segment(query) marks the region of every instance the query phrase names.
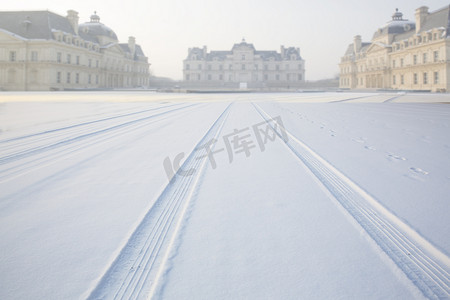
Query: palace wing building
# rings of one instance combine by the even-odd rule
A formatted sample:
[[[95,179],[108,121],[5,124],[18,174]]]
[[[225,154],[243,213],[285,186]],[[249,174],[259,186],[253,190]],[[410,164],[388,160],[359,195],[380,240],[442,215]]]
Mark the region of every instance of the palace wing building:
[[[428,7],[422,6],[415,11],[415,22],[403,19],[403,15],[398,10],[393,14],[392,19],[386,25],[375,32],[371,42],[363,43],[359,35],[355,36],[353,43],[349,45],[340,63],[340,87],[351,89],[386,89],[409,90],[436,91],[444,92],[450,90],[450,5],[430,13]]]
[[[47,11],[26,11],[0,12],[0,90],[57,90],[113,88],[131,88],[148,86],[149,76],[149,63],[140,46],[136,44],[134,37],[129,37],[128,43],[120,43],[114,31],[100,22],[100,17],[96,14],[91,16],[90,22],[80,24],[77,11],[69,10],[66,17]]]
[[[239,87],[260,88],[291,88],[298,87],[304,84],[305,80],[305,62],[301,57],[299,48],[290,47],[286,48],[281,46],[280,52],[274,51],[264,51],[256,50],[253,44],[248,43],[243,39],[241,43],[235,44],[230,51],[212,51],[208,52],[206,46],[202,48],[189,48],[187,57],[183,62],[183,69],[184,83],[190,86],[207,87],[220,87],[235,88]]]

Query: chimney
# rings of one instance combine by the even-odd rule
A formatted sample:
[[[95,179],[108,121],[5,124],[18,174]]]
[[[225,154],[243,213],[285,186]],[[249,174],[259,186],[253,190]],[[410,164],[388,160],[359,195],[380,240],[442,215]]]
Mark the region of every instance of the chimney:
[[[284,58],[285,54],[285,50],[284,45],[281,45],[280,48],[280,53],[282,58]]]
[[[69,21],[76,35],[78,35],[78,23],[79,21],[78,12],[77,12],[73,10],[68,10],[67,13],[67,18]]]
[[[416,11],[415,15],[416,27],[416,33],[419,33],[424,24],[426,17],[429,13],[428,12],[428,7],[424,6],[417,8]]]
[[[131,52],[131,54],[134,58],[136,45],[135,41],[135,37],[131,36],[130,36],[128,40],[128,46]]]
[[[360,35],[356,35],[354,38],[354,51],[356,55],[361,49],[362,43],[361,37]]]

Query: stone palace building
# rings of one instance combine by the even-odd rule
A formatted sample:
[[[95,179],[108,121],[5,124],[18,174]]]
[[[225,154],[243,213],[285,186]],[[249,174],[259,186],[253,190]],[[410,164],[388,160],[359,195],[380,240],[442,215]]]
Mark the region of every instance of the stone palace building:
[[[392,20],[375,32],[370,43],[362,42],[360,35],[355,36],[353,43],[349,45],[339,65],[340,69],[340,87],[351,89],[394,89],[403,90],[450,91],[450,5],[432,12],[424,6],[417,9],[415,13],[415,22],[404,19],[402,14],[398,10],[392,15]]]
[[[66,90],[77,89],[130,88],[148,86],[149,76],[149,63],[140,46],[136,44],[134,37],[129,37],[128,43],[120,43],[114,31],[100,22],[100,17],[95,13],[91,17],[90,22],[80,24],[77,11],[69,10],[66,17],[47,11],[26,11],[0,12],[0,90]]]
[[[248,43],[243,39],[241,43],[235,44],[230,51],[212,51],[208,52],[206,46],[202,48],[189,48],[187,57],[183,62],[183,71],[184,83],[188,86],[220,88],[220,87],[231,88],[295,88],[303,85],[305,81],[305,62],[301,57],[299,48],[290,47],[286,48],[281,46],[280,52],[274,51],[256,50],[253,44]]]

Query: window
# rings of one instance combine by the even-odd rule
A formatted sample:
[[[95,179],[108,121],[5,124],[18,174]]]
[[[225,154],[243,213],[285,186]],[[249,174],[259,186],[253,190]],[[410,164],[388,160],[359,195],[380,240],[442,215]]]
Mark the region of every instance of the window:
[[[439,84],[439,72],[434,72],[434,84]]]
[[[38,52],[36,51],[31,51],[31,61],[38,61]]]
[[[186,80],[189,81],[190,79],[190,74],[186,74]]]
[[[13,62],[16,61],[16,51],[10,51],[9,54],[9,61]]]
[[[416,65],[417,63],[417,55],[413,55],[413,64]]]
[[[439,58],[439,52],[438,51],[434,51],[433,54],[433,56],[434,62],[438,62]]]
[[[70,83],[71,79],[71,74],[69,71],[67,74],[66,82],[69,83]]]
[[[280,67],[279,65],[276,65],[276,69],[277,71],[281,68]]]
[[[57,72],[57,78],[56,79],[57,83],[61,83],[61,72]]]
[[[232,64],[229,65],[229,70],[232,70]]]
[[[207,76],[208,80],[209,80],[213,79],[212,78],[211,74],[208,74],[208,78]]]
[[[199,71],[200,70],[202,70],[202,65],[200,63],[198,66]]]
[[[199,80],[201,79],[201,75],[199,73],[197,76],[198,81]]]
[[[100,67],[99,66],[99,62],[100,61],[96,60],[96,68]]]
[[[211,70],[212,69],[211,65],[209,65],[207,66],[208,70]]]
[[[402,57],[400,60],[400,67],[403,67],[404,63],[404,59]]]
[[[188,64],[186,64],[186,70],[190,70],[190,65]]]
[[[69,54],[67,54],[67,63],[70,64],[71,62],[71,55]]]
[[[302,74],[298,74],[298,80],[301,81],[302,79]]]
[[[291,80],[290,79],[290,74],[287,74],[286,77],[287,81]]]
[[[418,84],[418,78],[417,73],[414,73],[413,76],[413,82],[414,84]]]
[[[423,63],[427,63],[427,53],[423,53]]]
[[[219,70],[223,70],[223,65],[219,65]]]
[[[255,64],[254,66],[255,70],[258,70],[258,64]]]
[[[436,40],[437,40],[437,33],[434,33],[433,35],[433,39]]]
[[[427,72],[424,72],[423,75],[423,84],[428,84],[428,79]]]
[[[393,75],[393,85],[396,85],[396,77],[397,76]]]
[[[229,75],[229,81],[232,81],[232,75]]]
[[[247,69],[246,68],[245,64],[242,64],[241,69],[243,70]]]
[[[392,65],[394,69],[396,66],[396,60],[393,60]]]
[[[400,82],[403,86],[404,82],[404,75],[400,75]]]
[[[278,74],[276,74],[276,80],[280,80],[280,75]]]
[[[299,70],[303,69],[302,68],[302,64],[299,64],[298,67]]]
[[[79,65],[80,63],[80,57],[78,56],[76,56],[76,64]]]
[[[61,63],[62,57],[62,56],[61,52],[58,52],[57,55],[57,63]]]
[[[268,75],[266,73],[264,76],[264,80],[268,81],[266,80],[268,80]]]
[[[285,66],[285,70],[289,70],[289,64],[286,64]]]
[[[264,70],[268,70],[268,65],[264,65]]]
[[[92,65],[92,59],[89,59],[88,62],[88,66],[91,67]]]
[[[223,80],[223,75],[221,73],[219,76],[219,80]]]
[[[91,84],[91,74],[89,74],[88,77],[88,84]],[[128,78],[127,77],[127,79],[128,79]]]
[[[79,73],[76,73],[75,83],[78,84],[79,84]]]
[[[99,75],[96,75],[96,84],[100,83],[99,82]]]
[[[242,55],[242,60],[245,60],[245,55]]]

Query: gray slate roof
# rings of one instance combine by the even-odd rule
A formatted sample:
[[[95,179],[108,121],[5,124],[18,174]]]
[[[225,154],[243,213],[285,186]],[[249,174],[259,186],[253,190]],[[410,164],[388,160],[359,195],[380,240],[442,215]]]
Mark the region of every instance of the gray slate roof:
[[[446,38],[450,37],[450,5],[449,5],[435,11],[430,12],[426,17],[424,23],[421,28],[419,32],[425,32],[434,28],[446,28]],[[416,34],[415,23],[411,21],[405,22],[405,24],[410,24],[410,30],[405,30],[405,26],[402,30],[401,22],[393,20],[384,27],[379,31],[375,32],[373,38],[379,37],[380,35],[387,34],[394,34],[393,42],[399,42],[409,38]],[[353,47],[353,43],[348,46],[344,56],[354,55]],[[361,52],[367,50],[367,47],[365,48],[364,44],[369,45],[372,43],[362,43]]]
[[[344,56],[348,56],[355,55],[354,48],[354,43],[350,43],[352,44],[349,44],[345,53]],[[366,52],[369,47],[372,43],[368,42],[362,42],[361,44],[361,48],[359,52],[357,53],[362,53]]]
[[[442,27],[446,29],[447,33],[447,37],[450,36],[450,5],[447,6],[442,8],[433,12],[432,12],[427,16],[423,25],[421,28],[420,32],[422,32],[430,30],[434,28]]]
[[[142,49],[140,45],[136,45],[135,48],[135,58],[140,56],[145,57],[145,56]],[[131,51],[128,44],[126,43],[120,43],[119,45],[123,51],[127,53],[131,53]]]
[[[73,29],[67,18],[58,15],[49,11],[16,11],[12,12],[0,12],[0,28],[8,31],[27,39],[44,39],[46,40],[53,39],[52,29],[58,30],[72,34],[76,34]]]
[[[0,28],[8,31],[23,38],[30,39],[37,39],[52,40],[54,39],[52,31],[56,30],[71,34],[76,35],[68,19],[64,17],[49,11],[13,11],[1,12],[0,10]],[[100,35],[106,35],[116,40],[117,42],[117,35],[108,27],[101,23],[84,23],[79,25],[79,36],[83,39],[90,42],[99,43],[97,36]],[[145,56],[140,45],[136,45],[136,56]],[[128,44],[118,44],[124,51],[129,52]],[[82,28],[89,28],[87,32]]]

